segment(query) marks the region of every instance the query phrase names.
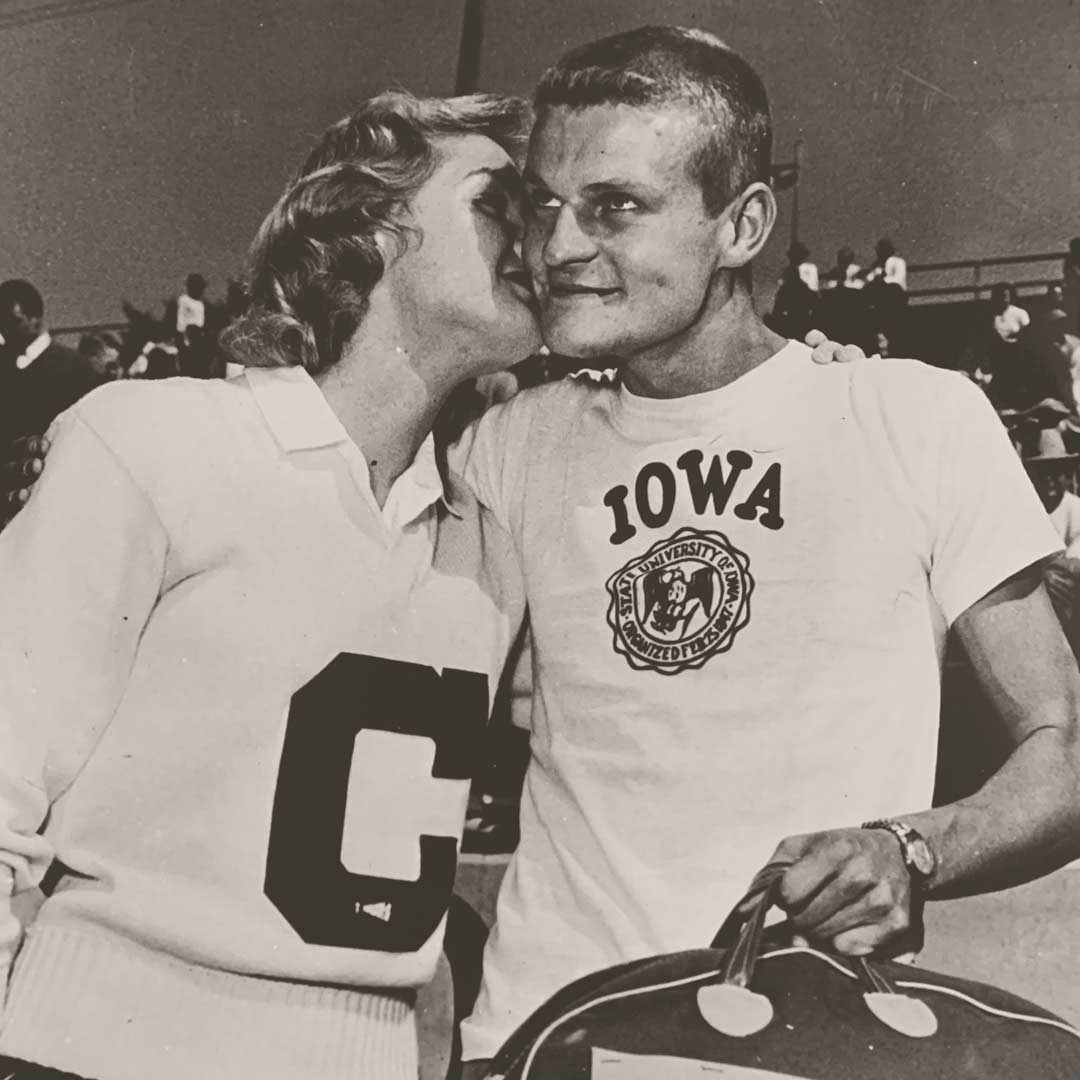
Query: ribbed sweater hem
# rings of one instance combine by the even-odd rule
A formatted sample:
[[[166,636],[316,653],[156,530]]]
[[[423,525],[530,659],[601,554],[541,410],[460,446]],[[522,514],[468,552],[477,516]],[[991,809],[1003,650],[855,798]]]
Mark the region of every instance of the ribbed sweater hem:
[[[417,1042],[411,991],[365,991],[239,975],[183,962],[102,931],[47,926],[32,928],[16,961],[0,1027],[0,1053],[98,1080],[384,1080],[416,1080]]]

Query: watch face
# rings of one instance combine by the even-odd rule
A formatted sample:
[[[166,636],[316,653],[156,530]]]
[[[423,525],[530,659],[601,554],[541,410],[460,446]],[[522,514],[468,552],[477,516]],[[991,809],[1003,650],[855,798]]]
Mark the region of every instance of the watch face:
[[[921,837],[917,838],[911,837],[908,844],[908,853],[915,870],[924,877],[928,877],[934,872],[936,859],[926,842]]]

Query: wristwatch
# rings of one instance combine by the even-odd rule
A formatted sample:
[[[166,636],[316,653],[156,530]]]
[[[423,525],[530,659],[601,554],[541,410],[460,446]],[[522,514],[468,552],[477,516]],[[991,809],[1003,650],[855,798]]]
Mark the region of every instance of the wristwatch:
[[[910,876],[914,889],[918,892],[924,892],[937,867],[937,859],[935,853],[926,840],[918,831],[908,824],[898,821],[883,819],[865,822],[860,828],[867,829],[882,829],[891,832],[897,839],[901,847],[903,859]]]

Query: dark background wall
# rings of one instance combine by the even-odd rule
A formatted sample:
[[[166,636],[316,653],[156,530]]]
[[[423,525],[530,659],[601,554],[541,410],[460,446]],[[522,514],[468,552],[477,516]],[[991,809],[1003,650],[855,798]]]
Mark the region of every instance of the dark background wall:
[[[80,7],[41,0],[0,0],[0,132],[0,276],[31,276],[47,294],[53,324],[116,318],[122,296],[149,307],[177,289],[186,271],[201,269],[217,296],[240,267],[249,237],[312,138],[359,97],[392,84],[440,94],[453,86],[461,16],[461,0],[168,0],[114,1],[60,19],[47,16]],[[525,92],[541,69],[570,44],[647,21],[680,22],[712,29],[749,56],[769,85],[777,121],[777,160],[786,160],[797,137],[806,143],[800,231],[823,265],[845,241],[867,256],[879,234],[889,234],[914,261],[1060,249],[1080,228],[1080,5],[1074,0],[1019,4],[1002,0],[914,0],[892,5],[873,0],[675,0],[488,0],[480,83],[487,88]],[[767,295],[786,246],[790,194],[782,193],[779,233],[757,279]]]

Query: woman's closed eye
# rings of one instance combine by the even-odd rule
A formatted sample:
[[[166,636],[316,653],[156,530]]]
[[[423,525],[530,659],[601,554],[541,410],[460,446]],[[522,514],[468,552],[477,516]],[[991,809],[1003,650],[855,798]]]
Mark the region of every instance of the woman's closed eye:
[[[485,187],[474,200],[474,205],[484,214],[502,223],[511,222],[513,207],[511,197],[505,189],[495,183]]]

